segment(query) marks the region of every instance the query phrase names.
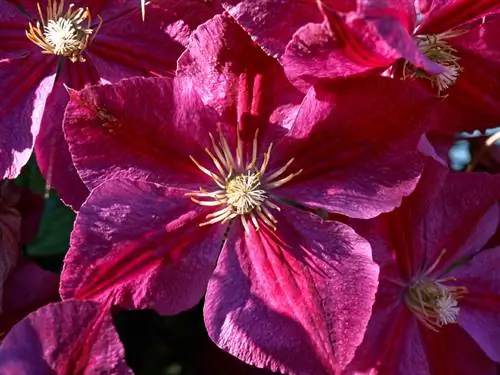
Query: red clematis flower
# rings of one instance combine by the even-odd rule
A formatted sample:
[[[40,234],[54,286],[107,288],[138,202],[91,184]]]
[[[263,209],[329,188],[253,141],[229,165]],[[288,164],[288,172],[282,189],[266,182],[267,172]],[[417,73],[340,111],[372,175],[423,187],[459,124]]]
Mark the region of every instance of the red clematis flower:
[[[279,56],[290,80],[300,87],[306,87],[326,80],[372,74],[391,74],[395,77],[417,82],[437,96],[434,123],[436,128],[454,132],[488,128],[500,123],[500,103],[498,93],[500,89],[500,46],[495,36],[500,32],[500,6],[496,0],[478,1],[474,0],[460,1],[446,0],[420,3],[425,12],[421,23],[417,23],[417,14],[413,0],[365,0],[355,1],[321,0],[314,2],[297,1],[293,6],[274,0],[262,0],[260,6],[256,8],[250,0],[226,0],[225,7],[268,52]],[[279,22],[280,28],[274,27]]]
[[[124,349],[115,330],[108,306],[104,306],[92,301],[70,301],[46,305],[34,312],[16,325],[5,338],[0,346],[0,373],[5,374],[69,375],[78,374],[101,374],[120,375],[133,374],[126,364]]]
[[[424,375],[457,374],[496,374],[496,362],[500,362],[499,339],[500,324],[499,315],[500,287],[497,270],[500,264],[500,247],[489,248],[486,244],[498,228],[499,222],[498,202],[500,198],[499,177],[480,173],[460,174],[447,172],[445,167],[433,163],[424,174],[415,191],[398,209],[357,227],[373,246],[374,258],[381,268],[378,290],[372,316],[363,342],[345,374],[366,374],[397,375],[411,373]]]
[[[362,219],[392,210],[416,185],[422,164],[416,147],[422,131],[416,109],[425,107],[425,101],[409,92],[400,82],[377,77],[370,82],[352,81],[334,91],[311,89],[304,99],[287,81],[279,65],[256,48],[246,34],[227,16],[217,16],[197,29],[185,54],[180,59],[176,79],[130,79],[114,84],[72,92],[65,116],[65,132],[76,168],[93,192],[79,211],[62,275],[61,294],[64,298],[107,300],[112,292],[117,294],[114,302],[129,308],[153,308],[162,314],[175,314],[198,303],[206,291],[205,322],[211,338],[222,348],[250,364],[295,374],[327,374],[345,366],[362,338],[376,286],[377,270],[371,262],[368,245],[348,227],[340,223],[322,221],[319,217],[286,204],[291,201],[310,207],[318,207]],[[371,97],[392,90],[399,91],[397,106],[381,108]]]
[[[0,178],[15,178],[29,157],[34,143],[38,163],[48,183],[55,188],[66,203],[77,209],[89,193],[75,172],[64,138],[61,125],[65,106],[69,98],[64,85],[74,89],[79,89],[91,84],[113,82],[126,77],[139,76],[160,76],[171,75],[190,33],[199,23],[212,16],[215,9],[209,4],[193,0],[178,6],[176,1],[164,1],[150,5],[147,22],[142,22],[137,0],[75,1],[70,4],[64,0],[16,1],[16,6],[4,0],[0,0],[0,89],[4,94],[0,99]]]

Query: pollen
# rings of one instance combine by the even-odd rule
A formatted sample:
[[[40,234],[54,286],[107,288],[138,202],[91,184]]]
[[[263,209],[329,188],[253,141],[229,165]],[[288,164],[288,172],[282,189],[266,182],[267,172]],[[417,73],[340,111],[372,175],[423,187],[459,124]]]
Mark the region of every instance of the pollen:
[[[436,88],[438,92],[438,96],[442,96],[457,80],[462,70],[463,70],[459,62],[460,59],[457,54],[457,50],[450,45],[448,40],[464,33],[463,31],[450,31],[439,34],[434,34],[418,35],[414,37],[418,47],[425,55],[428,58],[434,62],[439,64],[444,68],[444,72],[436,75],[429,75],[421,69],[415,67],[407,61],[404,62],[403,69],[403,79],[414,78],[423,78],[429,80],[432,86]]]
[[[66,8],[63,0],[59,2],[56,0],[49,0],[45,14],[43,13],[39,3],[37,4],[40,20],[34,25],[30,22],[26,34],[29,40],[41,47],[43,53],[67,57],[73,62],[79,61],[84,63],[85,59],[82,54],[97,33],[102,23],[102,19],[99,16],[99,25],[94,29],[91,27],[92,23],[90,12],[88,8],[74,8],[74,4],[69,4]]]
[[[273,144],[270,144],[266,152],[262,154],[260,166],[258,166],[258,129],[254,135],[250,160],[245,160],[242,143],[238,133],[235,152],[233,153],[226,139],[219,130],[219,140],[209,133],[213,149],[205,149],[214,166],[207,168],[191,156],[190,157],[199,170],[209,176],[214,181],[214,190],[210,191],[201,190],[188,193],[193,202],[203,206],[216,207],[216,211],[206,215],[206,221],[200,224],[201,226],[218,223],[225,223],[235,218],[239,217],[245,230],[249,231],[249,222],[258,231],[263,224],[275,231],[277,220],[272,212],[280,210],[279,206],[272,201],[276,198],[271,194],[272,189],[282,186],[300,174],[302,170],[291,173],[286,173],[295,159],[290,159],[284,166],[273,171],[268,170]]]
[[[456,323],[460,310],[457,302],[468,292],[465,287],[449,286],[444,283],[452,278],[436,280],[424,279],[415,281],[408,289],[405,295],[405,301],[407,306],[413,313],[425,326],[434,331],[438,331],[443,326],[449,324]]]

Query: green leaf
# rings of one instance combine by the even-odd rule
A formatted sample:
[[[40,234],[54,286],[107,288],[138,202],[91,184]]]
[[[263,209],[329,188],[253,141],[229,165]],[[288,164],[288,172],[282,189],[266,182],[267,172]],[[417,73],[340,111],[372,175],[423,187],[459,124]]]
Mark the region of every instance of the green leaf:
[[[69,247],[69,240],[76,214],[62,203],[55,192],[51,192],[48,199],[45,200],[45,204],[40,226],[36,237],[26,248],[26,255],[34,257],[43,257],[57,255],[62,255],[66,253]]]

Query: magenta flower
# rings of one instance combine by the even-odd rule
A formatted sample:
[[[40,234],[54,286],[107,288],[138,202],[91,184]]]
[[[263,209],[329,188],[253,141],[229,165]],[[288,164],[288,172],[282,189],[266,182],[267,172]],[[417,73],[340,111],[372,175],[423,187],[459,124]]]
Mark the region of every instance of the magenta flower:
[[[215,12],[210,4],[194,1],[181,5],[176,1],[160,1],[148,7],[148,18],[146,22],[142,22],[137,0],[75,1],[73,5],[63,1],[47,0],[39,2],[25,0],[16,2],[30,18],[25,17],[14,5],[4,0],[0,0],[0,90],[5,93],[0,100],[0,178],[15,178],[29,157],[34,143],[38,164],[48,183],[56,189],[63,200],[77,209],[89,193],[73,167],[62,130],[63,112],[69,97],[63,85],[75,89],[79,89],[91,84],[113,82],[126,77],[139,76],[170,76],[175,69],[176,62],[192,30]]]
[[[360,223],[359,230],[372,243],[374,258],[381,267],[379,286],[371,319],[364,340],[346,374],[401,374],[410,371],[416,374],[497,374],[495,362],[500,362],[500,326],[499,313],[500,289],[498,274],[500,263],[500,247],[489,248],[486,244],[498,228],[499,220],[498,206],[500,181],[499,177],[479,173],[469,174],[448,173],[441,165],[432,164],[424,174],[414,193],[403,201],[401,207],[368,223]]]
[[[210,336],[219,346],[248,363],[294,374],[329,374],[348,363],[362,337],[376,288],[377,270],[370,260],[370,250],[365,241],[343,224],[323,221],[318,217],[284,203],[292,201],[361,218],[372,217],[393,209],[416,185],[422,164],[416,148],[422,131],[413,108],[422,108],[422,99],[405,90],[405,85],[389,79],[373,78],[367,91],[365,82],[354,81],[338,88],[337,92],[310,90],[305,99],[288,83],[277,63],[263,54],[227,16],[216,17],[198,28],[186,53],[181,58],[176,79],[128,79],[115,84],[73,91],[66,111],[64,128],[75,165],[92,193],[79,212],[62,274],[61,297],[106,301],[112,292],[117,294],[113,302],[128,308],[153,308],[161,314],[175,314],[196,305],[205,294],[205,322]],[[392,107],[382,108],[370,98],[382,92],[399,91],[399,112]]]
[[[316,2],[299,1],[292,5],[273,0],[261,0],[258,7],[251,0],[226,0],[225,7],[248,32],[271,54],[279,57],[291,81],[302,88],[325,81],[352,76],[365,76],[371,74],[391,74],[408,82],[414,81],[436,95],[434,127],[453,132],[492,127],[500,122],[500,103],[498,99],[500,69],[499,42],[494,36],[500,32],[500,8],[496,0],[433,1],[432,6],[423,16],[423,21],[419,25],[413,0],[376,0],[360,1],[324,0]]]
[[[51,304],[37,310],[13,327],[0,346],[0,373],[5,374],[48,375],[101,374],[118,375],[133,374],[126,364],[124,349],[115,330],[108,307],[89,301],[69,301]]]

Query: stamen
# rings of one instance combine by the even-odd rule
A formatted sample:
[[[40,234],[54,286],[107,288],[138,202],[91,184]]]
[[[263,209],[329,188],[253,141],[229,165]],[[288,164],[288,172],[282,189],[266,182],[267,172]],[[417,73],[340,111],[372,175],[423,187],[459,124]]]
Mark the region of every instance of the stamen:
[[[64,12],[64,0],[61,0],[59,4],[57,0],[49,0],[48,3],[45,16],[42,11],[40,4],[37,4],[40,19],[35,26],[30,22],[26,31],[26,35],[28,39],[42,48],[42,53],[67,57],[73,62],[79,61],[84,62],[83,52],[98,32],[102,24],[102,20],[98,15],[99,24],[95,30],[91,28],[92,20],[88,7],[74,9],[74,4],[70,4]],[[86,26],[82,25],[86,22]]]
[[[434,331],[438,331],[443,326],[449,324],[456,323],[460,309],[458,305],[458,300],[464,296],[469,291],[464,287],[448,286],[443,283],[452,279],[446,279],[435,280],[427,279],[421,279],[414,282],[408,289],[405,295],[405,301],[407,306],[420,321],[428,328]]]
[[[209,134],[213,150],[205,149],[214,166],[216,171],[211,170],[203,166],[192,155],[190,158],[197,168],[212,179],[219,188],[210,193],[202,189],[185,194],[195,203],[207,207],[213,207],[224,206],[224,207],[206,216],[207,221],[200,224],[201,226],[218,223],[224,223],[240,215],[243,228],[248,231],[248,219],[256,230],[260,230],[262,223],[275,231],[277,220],[270,210],[280,211],[280,207],[271,201],[269,191],[275,187],[283,185],[302,172],[302,170],[276,180],[290,167],[294,160],[290,159],[285,165],[269,175],[265,175],[270,159],[273,144],[269,145],[268,150],[264,153],[261,167],[257,170],[258,150],[258,129],[253,138],[251,154],[249,163],[245,164],[245,156],[242,143],[239,134],[237,138],[237,143],[234,158],[227,140],[219,130],[219,141],[217,142],[212,134]]]
[[[459,63],[460,58],[457,55],[457,50],[452,47],[446,40],[456,37],[465,33],[464,31],[450,31],[439,34],[417,35],[415,38],[417,44],[421,51],[431,60],[441,65],[445,70],[444,72],[436,75],[430,75],[421,69],[415,67],[407,61],[403,63],[402,79],[415,78],[423,78],[429,80],[432,86],[437,88],[438,92],[438,96],[442,96],[442,93],[451,87],[457,80],[461,71],[463,70]]]

